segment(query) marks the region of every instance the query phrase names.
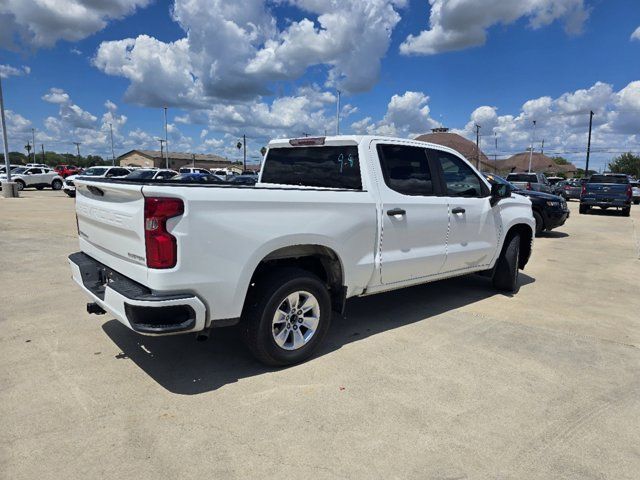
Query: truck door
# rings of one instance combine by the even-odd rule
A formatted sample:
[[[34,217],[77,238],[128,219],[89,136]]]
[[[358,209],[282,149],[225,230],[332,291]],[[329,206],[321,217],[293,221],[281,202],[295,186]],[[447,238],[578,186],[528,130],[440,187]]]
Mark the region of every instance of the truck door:
[[[447,199],[435,195],[436,189],[426,152],[423,147],[388,143],[376,145],[384,184],[380,186],[382,209],[381,272],[382,284],[389,284],[436,275],[441,271],[446,258],[446,242],[449,219]]]
[[[492,207],[490,203],[490,190],[475,171],[461,158],[451,153],[430,148],[429,154],[441,169],[440,174],[443,180],[446,198],[448,203],[451,216],[449,235],[447,246],[447,258],[442,272],[462,271],[468,269],[473,269],[490,264],[497,250],[499,231],[501,219],[498,207]]]

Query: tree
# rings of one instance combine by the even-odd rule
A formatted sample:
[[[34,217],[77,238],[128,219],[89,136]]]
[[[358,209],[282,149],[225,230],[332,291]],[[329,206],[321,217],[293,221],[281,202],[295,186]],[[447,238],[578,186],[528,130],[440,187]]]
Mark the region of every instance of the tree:
[[[575,178],[581,178],[585,177],[585,170],[581,168],[577,168],[576,171]],[[589,169],[587,176],[590,176],[597,173],[597,171]]]
[[[640,156],[635,155],[631,152],[627,152],[613,159],[609,166],[610,171],[614,173],[622,173],[626,174],[631,175],[636,178],[640,178]]]
[[[569,165],[570,163],[568,160],[563,157],[559,156],[555,156],[551,158],[557,166],[558,165]]]

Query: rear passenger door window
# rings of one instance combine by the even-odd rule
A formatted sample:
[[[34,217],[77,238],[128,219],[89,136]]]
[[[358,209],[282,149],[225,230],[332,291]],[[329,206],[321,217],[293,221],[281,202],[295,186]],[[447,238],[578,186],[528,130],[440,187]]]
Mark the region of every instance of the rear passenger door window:
[[[382,144],[377,147],[384,179],[387,186],[391,189],[404,195],[417,196],[428,196],[434,194],[434,186],[431,171],[425,149],[420,147],[401,145]]]
[[[443,181],[447,196],[456,197],[481,197],[485,196],[489,193],[487,187],[469,165],[457,156],[447,152],[435,150],[431,150],[431,155],[435,158],[442,169],[443,177]]]

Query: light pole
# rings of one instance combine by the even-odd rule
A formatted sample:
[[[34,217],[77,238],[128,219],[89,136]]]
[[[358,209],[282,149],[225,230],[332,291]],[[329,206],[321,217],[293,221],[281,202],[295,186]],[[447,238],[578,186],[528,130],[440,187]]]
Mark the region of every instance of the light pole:
[[[4,106],[3,98],[2,85],[2,78],[0,75],[0,118],[2,125],[3,146],[4,150],[4,158],[5,162],[7,179],[7,183],[11,182],[10,162],[9,157],[9,151],[7,135],[6,126],[6,122]],[[13,192],[13,188],[3,188],[8,192]],[[9,194],[5,192],[4,196],[9,196]]]
[[[476,168],[479,169],[480,157],[480,140],[479,142],[480,137],[479,133],[481,126],[477,124],[475,125],[476,129],[476,151],[477,155],[476,162]]]
[[[245,170],[246,172],[246,136],[247,135],[243,134],[243,140],[238,142],[236,146],[237,146],[238,149],[243,148],[243,174]]]
[[[112,158],[112,165],[115,166],[115,156],[114,149],[113,136],[112,123],[109,123],[110,131],[111,142]]]
[[[168,138],[168,134],[167,113],[167,108],[165,105],[164,109],[164,113],[165,133],[165,148],[166,146],[165,155],[166,155],[165,159],[166,169],[169,169],[169,157]]]
[[[336,135],[340,135],[340,109],[341,91],[337,89],[337,95],[336,116]]]
[[[36,163],[36,153],[35,134],[35,128],[32,128],[32,136],[33,154],[33,163]]]
[[[165,141],[164,139],[160,138],[158,138],[159,143],[160,141],[160,146],[161,150],[160,151],[161,155],[159,156],[162,158],[164,158],[164,152],[163,145]]]
[[[531,171],[532,164],[532,160],[533,146],[535,141],[536,125],[536,120],[533,120],[533,131],[531,145],[529,158],[528,173],[532,172]]]

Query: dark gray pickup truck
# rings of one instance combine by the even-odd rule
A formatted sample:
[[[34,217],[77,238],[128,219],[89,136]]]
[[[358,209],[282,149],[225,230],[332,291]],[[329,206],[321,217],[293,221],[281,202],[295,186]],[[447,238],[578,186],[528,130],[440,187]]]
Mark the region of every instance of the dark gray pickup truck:
[[[579,212],[582,214],[588,213],[592,207],[599,207],[602,209],[614,208],[621,209],[623,216],[629,216],[631,207],[632,195],[632,188],[628,176],[624,174],[597,174],[591,176],[588,181],[583,185],[580,200]]]

